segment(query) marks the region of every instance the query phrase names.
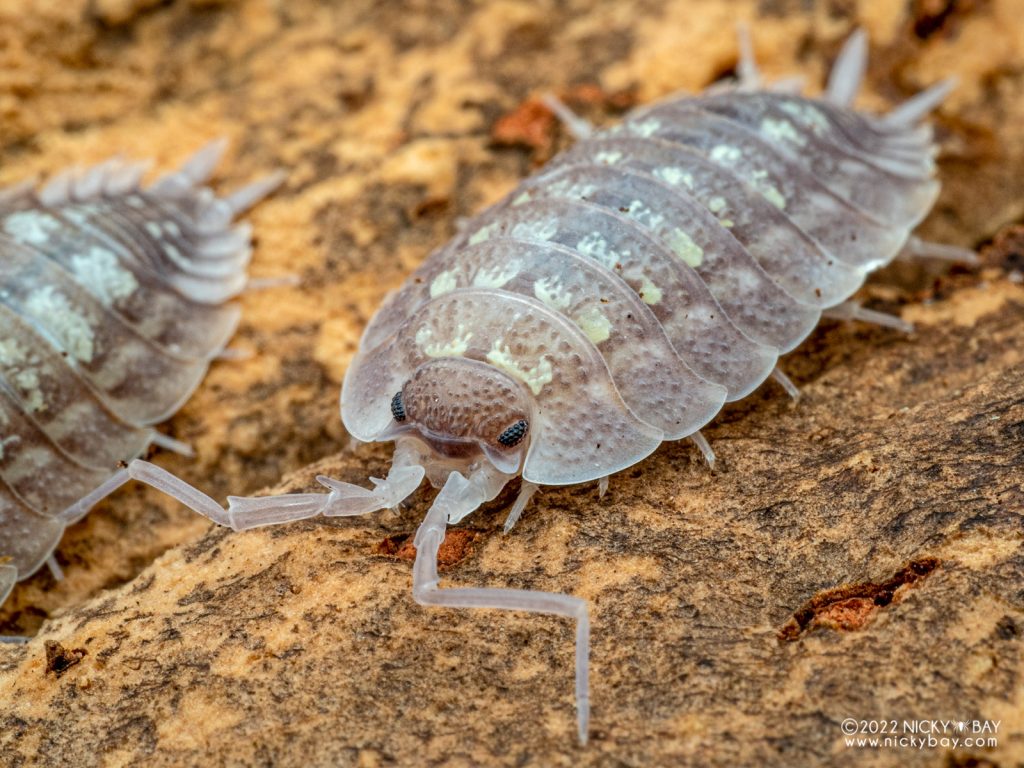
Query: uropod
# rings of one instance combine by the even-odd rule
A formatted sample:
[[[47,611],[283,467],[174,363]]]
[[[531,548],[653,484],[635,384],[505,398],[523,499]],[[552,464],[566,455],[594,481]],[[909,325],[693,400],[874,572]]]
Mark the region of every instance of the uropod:
[[[437,556],[446,531],[521,475],[524,484],[505,525],[511,529],[536,487],[601,481],[649,456],[663,441],[690,437],[713,459],[698,431],[728,402],[742,398],[772,375],[791,388],[775,362],[805,339],[824,313],[905,327],[900,320],[864,310],[848,300],[870,273],[902,253],[964,256],[958,249],[924,244],[910,234],[929,211],[938,193],[931,131],[921,121],[949,90],[949,83],[930,88],[884,116],[863,115],[850,107],[866,63],[867,39],[858,31],[845,43],[821,100],[804,98],[785,85],[762,87],[746,44],[738,84],[639,108],[610,130],[575,129],[581,140],[496,204],[471,220],[451,242],[436,251],[377,312],[343,381],[340,416],[356,439],[396,443],[389,474],[369,489],[319,476],[327,491],[258,498],[229,497],[228,509],[154,465],[134,460],[127,474],[165,490],[199,513],[237,530],[313,517],[360,515],[396,506],[416,490],[424,477],[440,490],[417,532],[412,596],[424,605],[507,609],[561,615],[576,623],[576,697],[579,739],[586,741],[589,717],[589,620],[586,602],[573,596],[522,590],[439,587]]]
[[[234,218],[273,190],[282,179],[275,173],[221,198],[205,185],[227,145],[220,139],[199,150],[181,166],[148,185],[140,184],[147,165],[114,159],[87,169],[71,169],[55,176],[38,190],[31,181],[0,191],[0,604],[15,584],[48,563],[58,579],[61,573],[52,555],[65,529],[128,479],[121,466],[155,445],[189,454],[189,448],[152,428],[175,413],[200,383],[211,361],[221,356],[238,323],[241,309],[231,300],[249,285],[247,269],[252,250],[250,224],[234,224]]]

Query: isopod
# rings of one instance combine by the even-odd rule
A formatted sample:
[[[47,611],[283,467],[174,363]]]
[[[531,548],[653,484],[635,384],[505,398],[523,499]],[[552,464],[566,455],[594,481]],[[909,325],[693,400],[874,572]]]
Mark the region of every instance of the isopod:
[[[762,87],[746,44],[737,86],[714,88],[697,97],[677,97],[634,111],[617,127],[592,134],[572,119],[581,141],[464,227],[454,240],[433,253],[375,315],[343,382],[340,416],[349,432],[360,441],[395,441],[391,471],[370,490],[318,476],[329,491],[262,498],[229,498],[228,509],[149,463],[133,461],[128,473],[170,493],[195,510],[236,530],[324,515],[359,515],[397,505],[416,490],[424,477],[441,489],[414,538],[413,599],[424,605],[507,609],[561,615],[576,622],[576,701],[579,739],[587,739],[589,715],[589,615],[585,601],[568,595],[506,589],[440,589],[436,558],[447,525],[456,524],[521,474],[523,486],[505,525],[510,529],[537,487],[601,481],[650,455],[664,441],[691,437],[712,458],[698,431],[729,401],[744,397],[771,375],[793,387],[775,368],[777,359],[807,337],[824,312],[904,327],[901,320],[862,309],[848,300],[870,273],[904,251],[957,257],[959,250],[922,243],[910,234],[931,208],[938,192],[932,135],[922,121],[950,89],[947,82],[926,90],[884,116],[863,115],[850,107],[866,64],[867,38],[859,31],[847,41],[830,76],[823,100],[803,98],[789,86]]]
[[[140,184],[147,165],[114,159],[85,170],[72,169],[57,175],[37,191],[31,181],[0,192],[0,604],[18,579],[27,578],[48,561],[59,574],[51,555],[66,528],[127,479],[123,466],[155,444],[180,451],[189,450],[151,427],[175,413],[200,383],[212,359],[222,354],[239,321],[240,308],[230,300],[246,287],[251,248],[251,225],[231,223],[235,216],[260,200],[281,182],[280,174],[273,174],[220,199],[205,185],[227,144],[220,139],[207,145],[178,168],[146,187]]]

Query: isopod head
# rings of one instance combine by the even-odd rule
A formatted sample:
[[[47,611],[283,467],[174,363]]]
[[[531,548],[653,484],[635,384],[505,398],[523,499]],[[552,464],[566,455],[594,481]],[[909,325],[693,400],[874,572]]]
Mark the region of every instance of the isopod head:
[[[497,368],[479,361],[463,358],[431,359],[420,365],[391,400],[391,410],[394,421],[390,436],[414,436],[434,453],[430,466],[444,465],[452,469],[464,469],[485,457],[502,473],[513,474],[519,472],[528,442],[532,400],[522,384]]]

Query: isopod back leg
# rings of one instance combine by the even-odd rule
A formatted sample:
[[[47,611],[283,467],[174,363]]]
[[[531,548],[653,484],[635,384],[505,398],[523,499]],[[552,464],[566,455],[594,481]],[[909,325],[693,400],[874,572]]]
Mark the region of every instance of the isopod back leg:
[[[927,241],[912,235],[896,257],[902,260],[927,259],[935,259],[943,261],[964,263],[977,266],[980,262],[978,255],[972,250],[952,245]]]
[[[448,519],[460,519],[487,500],[491,490],[453,471],[428,512],[415,537],[416,557],[413,573],[413,597],[421,605],[456,608],[488,608],[557,615],[576,620],[575,692],[576,696],[578,735],[581,743],[586,744],[589,724],[589,615],[586,601],[569,595],[526,590],[486,588],[440,588],[437,561],[438,552],[444,537]]]
[[[826,88],[825,97],[828,101],[839,106],[847,107],[853,103],[867,69],[868,41],[866,32],[862,29],[857,29],[846,40],[830,72]]]
[[[865,308],[855,301],[847,301],[823,311],[823,317],[841,320],[857,320],[884,327],[891,328],[906,333],[912,333],[914,329],[913,325],[897,316]]]

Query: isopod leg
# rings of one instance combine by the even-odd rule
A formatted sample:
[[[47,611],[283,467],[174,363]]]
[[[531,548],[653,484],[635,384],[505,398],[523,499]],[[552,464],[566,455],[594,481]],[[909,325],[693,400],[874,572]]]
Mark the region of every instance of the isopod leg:
[[[417,532],[414,542],[417,552],[413,572],[413,597],[421,605],[460,608],[489,608],[558,615],[576,620],[576,695],[578,734],[581,743],[586,744],[589,720],[589,614],[585,600],[568,595],[534,591],[487,588],[462,588],[440,589],[437,562],[438,551],[444,539],[447,520],[462,518],[486,499],[479,488],[457,472],[452,472]]]
[[[912,324],[896,316],[865,308],[855,301],[847,301],[826,310],[822,313],[824,317],[842,320],[857,320],[897,330],[906,333],[911,333],[915,330]]]
[[[956,78],[948,78],[916,94],[897,106],[879,120],[881,126],[888,128],[910,128],[926,116],[940,104],[956,86]]]
[[[806,83],[804,77],[800,75],[787,76],[779,80],[771,82],[765,82],[756,61],[749,25],[745,22],[739,22],[737,26],[738,45],[740,54],[736,69],[737,73],[735,88],[740,91],[754,91],[762,89],[772,92],[797,95],[801,93]]]
[[[226,347],[216,354],[213,359],[218,361],[239,362],[249,360],[253,358],[254,354],[251,350],[233,347]]]
[[[195,456],[194,450],[190,445],[162,433],[154,431],[151,438],[152,444],[182,456],[190,458]]]
[[[130,462],[127,471],[130,478],[151,486],[176,499],[187,507],[221,525],[233,527],[227,512],[211,498],[192,486],[159,467],[143,460],[136,459]]]
[[[741,90],[759,90],[762,86],[762,79],[757,64],[748,23],[739,22],[736,29],[739,51],[739,58],[736,71],[738,79],[737,87]]]
[[[590,123],[576,115],[572,110],[553,94],[545,94],[541,100],[564,125],[575,139],[580,140],[589,138],[593,133],[593,128]]]
[[[284,287],[295,287],[301,284],[301,279],[299,275],[293,274],[287,274],[276,277],[249,278],[245,287],[244,292],[253,292]]]
[[[825,96],[828,101],[839,106],[847,107],[853,103],[867,68],[868,44],[866,32],[860,27],[845,42],[829,75]]]
[[[515,526],[526,506],[533,496],[538,491],[539,486],[524,480],[519,493],[504,523],[504,532],[507,533]]]
[[[922,258],[926,258],[977,265],[980,263],[979,257],[973,250],[951,245],[926,241],[912,235],[898,254],[896,258],[903,260],[910,260]]]
[[[791,398],[795,402],[799,401],[801,394],[800,390],[790,378],[777,366],[773,370],[771,376],[786,392]]]
[[[141,460],[134,460],[128,466],[127,475],[160,490],[176,499],[187,507],[218,524],[240,530],[285,523],[320,516],[352,516],[365,514],[381,509],[396,506],[415,491],[424,476],[424,469],[416,464],[418,453],[401,444],[396,451],[387,479],[371,478],[376,488],[367,489],[318,475],[317,479],[330,493],[307,493],[260,497],[243,497],[229,496],[226,510],[209,496],[154,464]]]
[[[54,554],[51,553],[46,559],[45,563],[55,581],[60,581],[64,580],[64,574]]]
[[[716,456],[712,448],[706,438],[698,431],[688,437],[700,451],[705,461],[712,470],[715,466]]]

